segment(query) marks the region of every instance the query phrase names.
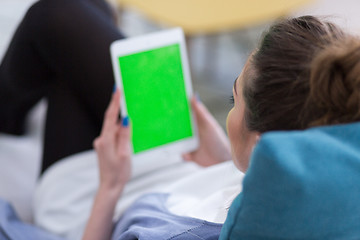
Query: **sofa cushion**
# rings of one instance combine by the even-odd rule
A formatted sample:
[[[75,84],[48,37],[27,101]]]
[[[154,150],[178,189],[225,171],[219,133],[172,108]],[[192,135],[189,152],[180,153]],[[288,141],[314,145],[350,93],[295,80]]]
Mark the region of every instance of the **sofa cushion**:
[[[255,148],[250,161],[250,165],[243,182],[243,191],[233,202],[222,231],[220,239],[358,239],[360,235],[360,123],[312,128],[304,131],[274,132],[264,134]]]

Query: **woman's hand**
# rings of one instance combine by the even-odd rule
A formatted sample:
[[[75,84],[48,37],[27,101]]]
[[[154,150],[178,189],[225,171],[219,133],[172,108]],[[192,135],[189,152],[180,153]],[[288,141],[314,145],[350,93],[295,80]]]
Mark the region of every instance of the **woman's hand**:
[[[118,190],[120,194],[122,188],[130,178],[131,174],[131,158],[130,135],[129,120],[127,117],[123,119],[121,123],[119,123],[118,118],[120,110],[120,92],[118,89],[113,95],[110,103],[106,111],[103,123],[101,134],[94,142],[94,147],[97,153],[100,173],[100,189],[105,189],[114,191]]]
[[[192,106],[194,110],[196,116],[198,129],[199,133],[199,138],[200,144],[198,149],[193,152],[189,153],[183,154],[183,159],[187,161],[192,161],[202,166],[210,166],[231,159],[231,153],[230,144],[228,139],[225,133],[221,127],[211,114],[202,103],[198,101],[193,97],[191,101]]]
[[[93,207],[83,236],[83,240],[111,239],[113,227],[112,219],[117,201],[131,175],[131,164],[130,131],[128,118],[122,119],[121,125],[118,121],[120,107],[120,92],[117,90],[113,95],[105,115],[101,134],[94,142],[94,147],[97,151],[100,175],[100,185],[94,200]]]

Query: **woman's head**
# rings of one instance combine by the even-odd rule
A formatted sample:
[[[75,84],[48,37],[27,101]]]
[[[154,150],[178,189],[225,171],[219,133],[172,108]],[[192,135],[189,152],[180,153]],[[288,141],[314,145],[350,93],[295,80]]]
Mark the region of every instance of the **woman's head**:
[[[238,79],[236,87],[242,91],[243,111],[243,118],[240,122],[248,131],[251,136],[273,130],[285,130],[304,129],[314,126],[351,122],[360,120],[360,45],[359,40],[352,36],[343,32],[340,28],[329,22],[310,16],[305,16],[281,21],[273,25],[264,36],[258,49],[250,56],[246,67]],[[233,150],[235,160],[239,161],[240,151]],[[231,141],[233,133],[231,129],[228,133]],[[233,148],[237,148],[236,142],[231,144]],[[252,143],[254,143],[254,137],[250,137]],[[239,168],[245,170],[247,166]]]

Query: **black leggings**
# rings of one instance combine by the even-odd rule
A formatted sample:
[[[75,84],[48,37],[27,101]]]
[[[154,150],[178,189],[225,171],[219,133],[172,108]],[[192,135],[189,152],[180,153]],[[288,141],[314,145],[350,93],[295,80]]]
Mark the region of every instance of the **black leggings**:
[[[39,100],[45,97],[48,103],[42,161],[42,172],[53,163],[62,158],[92,148],[92,142],[100,132],[105,109],[109,101],[114,84],[109,48],[110,43],[124,37],[115,24],[113,12],[104,0],[40,0],[30,8],[16,31],[0,66],[0,132],[20,135],[24,133],[24,124],[27,113]]]

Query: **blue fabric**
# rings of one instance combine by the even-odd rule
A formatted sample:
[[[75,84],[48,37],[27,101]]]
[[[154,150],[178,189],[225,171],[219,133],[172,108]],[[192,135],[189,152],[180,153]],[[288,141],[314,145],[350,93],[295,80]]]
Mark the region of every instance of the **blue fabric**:
[[[356,239],[360,239],[360,123],[314,128],[305,131],[275,132],[264,134],[254,150],[249,168],[244,179],[242,193],[234,200],[221,233],[220,239]]]
[[[133,204],[124,214],[117,224],[112,239],[115,240],[131,240],[135,239],[148,240],[163,240],[167,239],[176,240],[197,240],[201,239],[214,240],[218,240],[222,225],[188,217],[184,217],[172,214],[167,209],[165,204],[169,194],[147,194],[142,197]]]
[[[9,203],[1,199],[0,200],[0,240],[65,240],[62,238],[58,237],[39,228],[23,222],[18,218],[14,210]]]

